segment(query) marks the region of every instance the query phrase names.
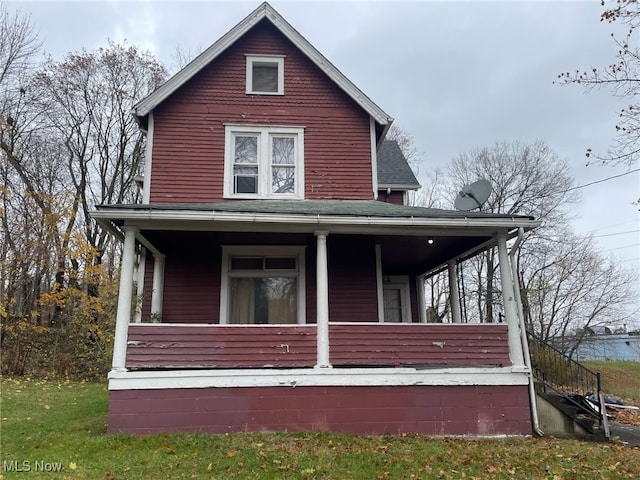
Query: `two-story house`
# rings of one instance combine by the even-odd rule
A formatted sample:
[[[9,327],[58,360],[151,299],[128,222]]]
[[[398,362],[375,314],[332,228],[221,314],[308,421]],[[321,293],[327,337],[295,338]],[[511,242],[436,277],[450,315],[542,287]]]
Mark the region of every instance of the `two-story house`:
[[[135,106],[134,113],[147,137],[143,203],[132,205],[99,205],[91,215],[124,242],[112,370],[109,375],[109,431],[137,433],[176,431],[229,432],[251,430],[340,430],[367,433],[498,434],[531,435],[529,380],[506,241],[538,223],[532,218],[405,206],[407,193],[420,187],[397,144],[384,139],[393,119],[364,94],[270,6],[264,3],[162,86]],[[486,248],[498,245],[506,323],[494,324],[461,324],[455,274],[457,264]],[[443,269],[451,274],[452,322],[427,323],[423,278]]]

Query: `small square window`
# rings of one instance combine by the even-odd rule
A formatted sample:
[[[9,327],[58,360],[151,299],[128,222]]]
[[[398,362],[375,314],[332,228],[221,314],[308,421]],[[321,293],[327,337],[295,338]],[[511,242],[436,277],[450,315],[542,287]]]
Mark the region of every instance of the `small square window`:
[[[246,94],[276,95],[280,95],[284,94],[284,57],[278,56],[259,56],[247,55],[246,76]]]

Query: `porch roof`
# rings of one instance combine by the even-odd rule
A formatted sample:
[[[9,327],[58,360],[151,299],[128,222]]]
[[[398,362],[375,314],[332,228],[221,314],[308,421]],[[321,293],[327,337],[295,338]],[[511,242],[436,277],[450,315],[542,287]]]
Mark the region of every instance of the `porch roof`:
[[[176,215],[180,212],[239,213],[313,216],[346,217],[360,218],[365,217],[396,219],[432,219],[503,220],[513,227],[521,227],[530,228],[538,225],[532,216],[501,214],[439,209],[399,205],[371,200],[241,200],[215,203],[140,204],[98,205],[94,217],[106,217],[119,218],[126,210],[138,217],[135,213],[172,212]]]

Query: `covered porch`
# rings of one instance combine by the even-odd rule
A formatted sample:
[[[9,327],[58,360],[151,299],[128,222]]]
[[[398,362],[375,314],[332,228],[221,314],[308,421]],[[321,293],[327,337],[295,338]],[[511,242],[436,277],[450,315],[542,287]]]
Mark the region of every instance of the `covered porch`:
[[[349,430],[370,433],[392,429],[427,433],[530,434],[527,390],[529,381],[507,241],[537,224],[533,219],[405,207],[371,202],[300,202],[239,202],[201,206],[115,206],[100,208],[93,216],[123,239],[124,245],[113,363],[109,385],[112,394],[110,431],[174,431],[179,427],[162,424],[173,415],[183,416],[178,405],[201,397],[206,406],[230,395],[250,405],[241,415],[246,428],[306,429],[311,422],[317,428],[336,429],[342,420],[342,402],[367,390],[370,399],[378,398],[380,387],[391,388],[370,406],[352,406],[363,419]],[[503,323],[463,323],[456,279],[458,264],[492,245],[498,248],[504,311]],[[287,313],[282,314],[282,298],[268,302],[260,315],[255,297],[247,314],[238,314],[233,304],[236,278],[267,278],[288,278]],[[428,323],[423,279],[437,272],[448,272],[450,312],[447,323]],[[295,408],[296,414],[284,414],[281,424],[254,419],[266,397],[275,401],[268,410],[277,411],[277,402],[301,402],[313,389],[317,395],[315,412]],[[467,419],[460,420],[454,415],[425,419],[423,410],[409,406],[426,401],[439,403],[441,410],[460,394],[468,396]],[[413,412],[380,426],[374,420],[379,414],[379,401],[388,402],[388,407]],[[241,270],[257,258],[277,258],[275,273],[257,273],[254,268]],[[148,425],[132,425],[131,411],[140,408],[140,402],[148,406]],[[160,391],[183,400],[160,407],[150,399]],[[503,423],[503,408],[514,411],[515,420]],[[229,431],[206,420],[206,431]],[[196,404],[197,423],[208,417]],[[143,246],[148,260],[136,262]],[[134,299],[143,296],[142,308],[136,310]],[[263,270],[269,270],[267,260],[262,260]],[[496,411],[487,415],[490,404]]]

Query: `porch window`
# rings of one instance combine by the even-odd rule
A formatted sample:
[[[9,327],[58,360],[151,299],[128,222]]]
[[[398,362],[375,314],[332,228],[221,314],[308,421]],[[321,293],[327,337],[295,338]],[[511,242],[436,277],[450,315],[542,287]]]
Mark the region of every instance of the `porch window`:
[[[231,247],[223,247],[223,264],[221,316],[221,323],[240,325],[245,324],[291,324],[304,323],[304,264],[303,247]]]
[[[303,198],[304,193],[303,180],[303,128],[226,126],[225,178],[225,196],[235,198]]]
[[[284,95],[284,56],[259,55],[246,55],[246,94],[271,95]]]

